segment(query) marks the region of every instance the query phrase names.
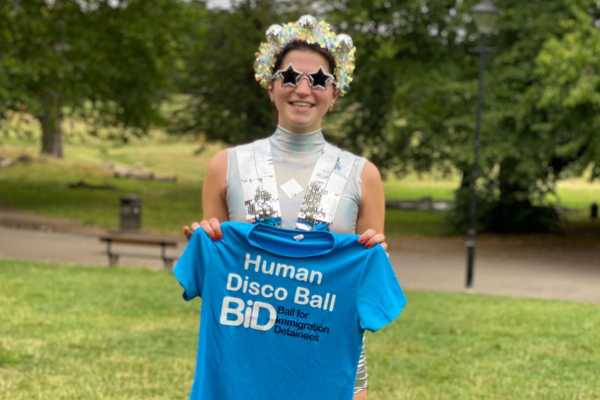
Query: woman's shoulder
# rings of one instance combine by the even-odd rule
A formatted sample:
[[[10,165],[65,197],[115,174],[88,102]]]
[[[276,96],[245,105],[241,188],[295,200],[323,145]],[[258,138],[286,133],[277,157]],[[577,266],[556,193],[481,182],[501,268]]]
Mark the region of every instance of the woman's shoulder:
[[[376,165],[372,162],[364,158],[365,162],[361,172],[361,179],[364,181],[376,181],[381,182],[381,175]]]
[[[211,159],[209,162],[209,166],[212,164],[219,164],[223,162],[226,162],[229,148],[225,149],[223,149],[218,151]]]
[[[223,174],[227,170],[228,153],[228,149],[224,149],[217,152],[210,160],[207,167],[207,175],[215,175],[213,174],[219,175]]]

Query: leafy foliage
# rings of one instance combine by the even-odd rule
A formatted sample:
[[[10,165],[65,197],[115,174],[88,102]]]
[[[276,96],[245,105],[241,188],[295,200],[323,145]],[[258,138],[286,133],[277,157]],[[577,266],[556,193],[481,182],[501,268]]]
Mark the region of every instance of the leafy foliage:
[[[549,125],[542,127],[549,131],[558,131],[559,141],[555,151],[553,163],[561,165],[572,161],[580,174],[588,165],[592,165],[592,178],[600,178],[600,116],[600,33],[598,29],[599,14],[597,2],[568,0],[567,3],[571,12],[570,16],[560,21],[561,27],[566,31],[562,37],[553,36],[549,39],[539,53],[536,62],[536,73],[541,83],[538,106],[551,110]]]
[[[581,79],[581,56],[567,41],[583,34],[591,43],[594,19],[600,15],[594,2],[583,0],[551,0],[523,2],[515,0],[497,1],[501,13],[497,32],[489,41],[495,49],[487,58],[482,135],[481,172],[477,187],[482,204],[479,220],[486,229],[494,231],[549,230],[558,220],[557,212],[541,207],[554,192],[555,182],[566,169],[577,167],[581,170],[598,157],[595,144],[600,136],[594,121],[594,81]],[[478,41],[468,12],[475,1],[413,1],[405,0],[364,2],[349,0],[334,3],[337,24],[354,28],[353,36],[358,47],[356,80],[347,102],[356,112],[347,125],[344,145],[368,156],[382,168],[401,173],[414,169],[422,172],[435,168],[446,170],[452,167],[462,171],[463,181],[457,196],[459,222],[468,214],[467,189],[470,185],[473,154],[478,57],[469,51]],[[570,56],[563,50],[564,58],[570,58],[571,67],[556,68],[556,46],[562,46],[571,50]],[[573,70],[570,81],[560,76],[562,68]],[[573,103],[573,95],[586,95],[585,102]],[[588,55],[597,54],[593,46],[587,46]],[[552,82],[563,83],[560,92]]]
[[[192,96],[187,112],[192,117],[186,119],[184,112],[176,130],[190,130],[204,133],[209,140],[218,140],[228,143],[246,142],[263,137],[274,128],[277,119],[275,109],[270,103],[267,95],[254,78],[253,62],[258,45],[265,40],[264,33],[269,25],[281,22],[276,2],[270,0],[255,2],[244,2],[238,3],[228,10],[216,9],[209,11],[210,15],[203,40],[195,46],[191,55],[185,80],[181,85],[181,90]]]
[[[0,3],[0,12],[4,17],[0,19],[1,79],[7,84],[5,91],[0,94],[4,109],[27,111],[39,119],[44,130],[44,141],[49,134],[60,140],[60,120],[65,112],[93,119],[96,123],[124,128],[135,128],[137,133],[143,133],[151,124],[160,122],[158,106],[172,91],[172,76],[180,68],[183,39],[190,25],[196,22],[203,11],[197,4],[171,0],[135,0],[112,2],[101,0],[56,0],[51,2],[42,0],[21,1],[10,0]]]

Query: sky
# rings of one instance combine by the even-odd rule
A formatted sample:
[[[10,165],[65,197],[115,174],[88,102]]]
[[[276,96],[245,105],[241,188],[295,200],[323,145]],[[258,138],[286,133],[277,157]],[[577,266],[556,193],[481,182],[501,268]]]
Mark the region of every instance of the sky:
[[[229,8],[231,4],[231,0],[208,0],[206,1],[208,9],[209,8]]]

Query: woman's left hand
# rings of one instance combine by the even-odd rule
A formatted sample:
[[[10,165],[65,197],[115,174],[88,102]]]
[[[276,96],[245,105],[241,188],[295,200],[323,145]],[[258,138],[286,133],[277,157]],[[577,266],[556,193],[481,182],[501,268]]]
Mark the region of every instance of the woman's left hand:
[[[377,244],[381,244],[381,245],[387,253],[388,244],[385,241],[385,237],[383,233],[378,233],[373,229],[369,229],[363,233],[359,238],[359,243],[364,243],[366,248],[371,248]]]

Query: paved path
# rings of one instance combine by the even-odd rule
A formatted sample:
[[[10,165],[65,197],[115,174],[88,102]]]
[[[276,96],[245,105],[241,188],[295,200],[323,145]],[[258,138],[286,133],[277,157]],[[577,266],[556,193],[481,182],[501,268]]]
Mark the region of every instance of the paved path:
[[[394,240],[390,256],[400,281],[406,289],[466,292],[499,295],[556,299],[600,303],[600,247],[536,246],[524,246],[505,244],[478,244],[475,265],[474,284],[472,289],[465,290],[466,268],[466,250],[463,242],[456,240],[429,239],[425,240]]]
[[[48,261],[83,265],[108,266],[108,258],[106,254],[106,244],[100,242],[99,237],[66,233],[36,231],[4,228],[0,227],[0,258],[7,258],[34,261]],[[115,244],[111,247],[116,254],[123,254],[119,261],[120,265],[129,267],[136,266],[146,266],[158,268],[163,267],[159,246],[144,246]],[[167,255],[178,257],[185,247],[181,244],[177,249],[167,248]]]
[[[523,247],[517,244],[479,243],[477,249],[474,287],[468,290],[464,288],[466,251],[462,240],[452,239],[404,239],[397,238],[390,240],[389,254],[400,282],[405,289],[461,292],[557,299],[600,303],[600,246],[578,247],[563,245],[544,245]],[[87,265],[104,266],[108,265],[104,244],[98,240],[96,231],[72,229],[72,233],[59,233],[0,227],[0,258],[6,258],[39,261],[49,261]],[[158,247],[116,245],[114,249],[126,254],[119,261],[124,266],[146,266],[162,268]],[[170,255],[180,256],[186,242],[182,241],[177,249],[168,251]]]

